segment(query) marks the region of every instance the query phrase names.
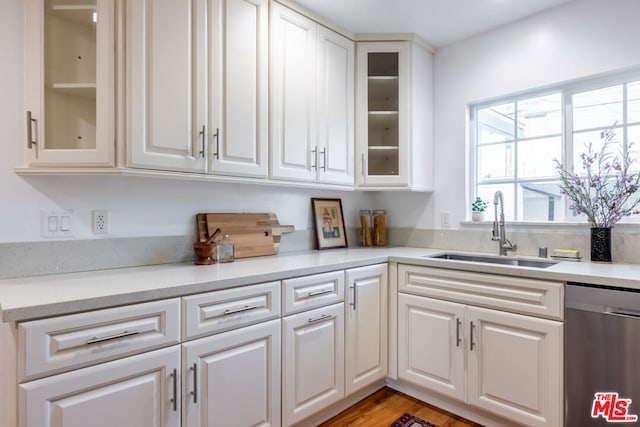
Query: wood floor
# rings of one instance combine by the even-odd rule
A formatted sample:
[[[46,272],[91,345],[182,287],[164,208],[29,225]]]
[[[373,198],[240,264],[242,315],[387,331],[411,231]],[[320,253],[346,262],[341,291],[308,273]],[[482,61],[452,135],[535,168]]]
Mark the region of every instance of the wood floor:
[[[389,388],[385,387],[319,426],[322,427],[388,427],[397,419],[405,413],[409,413],[440,427],[483,427],[480,425],[456,416]]]

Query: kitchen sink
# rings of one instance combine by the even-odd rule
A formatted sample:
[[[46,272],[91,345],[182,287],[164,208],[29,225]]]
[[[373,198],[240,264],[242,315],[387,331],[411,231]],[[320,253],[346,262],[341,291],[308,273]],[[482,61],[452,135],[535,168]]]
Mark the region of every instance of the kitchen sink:
[[[459,261],[505,265],[522,267],[547,268],[556,264],[557,263],[552,261],[517,258],[512,258],[504,256],[495,256],[475,255],[455,253],[441,253],[443,254],[430,255],[426,255],[427,258],[440,259]]]

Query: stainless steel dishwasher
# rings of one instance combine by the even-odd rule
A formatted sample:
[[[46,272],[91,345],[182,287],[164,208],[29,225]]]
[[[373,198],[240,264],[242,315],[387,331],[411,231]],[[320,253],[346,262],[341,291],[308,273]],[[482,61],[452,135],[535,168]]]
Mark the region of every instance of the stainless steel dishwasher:
[[[639,421],[631,421],[635,415],[640,415],[640,291],[574,283],[568,283],[565,289],[565,426],[572,427],[616,425],[640,425]]]

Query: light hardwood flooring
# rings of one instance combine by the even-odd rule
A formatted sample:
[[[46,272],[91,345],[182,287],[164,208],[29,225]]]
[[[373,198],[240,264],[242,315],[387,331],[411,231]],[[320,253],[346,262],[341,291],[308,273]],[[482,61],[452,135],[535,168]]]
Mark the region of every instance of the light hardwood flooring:
[[[482,427],[482,426],[449,413],[389,388],[385,387],[324,423],[319,427],[388,427],[397,419],[405,413],[409,413],[433,424],[439,427]]]

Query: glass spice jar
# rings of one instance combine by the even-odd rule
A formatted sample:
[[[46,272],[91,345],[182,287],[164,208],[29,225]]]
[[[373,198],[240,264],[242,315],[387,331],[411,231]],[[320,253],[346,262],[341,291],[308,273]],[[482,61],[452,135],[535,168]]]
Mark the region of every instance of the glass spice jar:
[[[217,262],[221,263],[234,262],[234,241],[230,239],[228,234],[225,234],[223,239],[217,242]]]
[[[373,230],[373,245],[378,246],[387,246],[387,235],[386,214],[386,210],[373,210],[372,214]]]
[[[372,218],[372,210],[360,210],[359,214],[360,226],[361,226],[360,233],[360,242],[361,246],[372,246],[371,226]]]

